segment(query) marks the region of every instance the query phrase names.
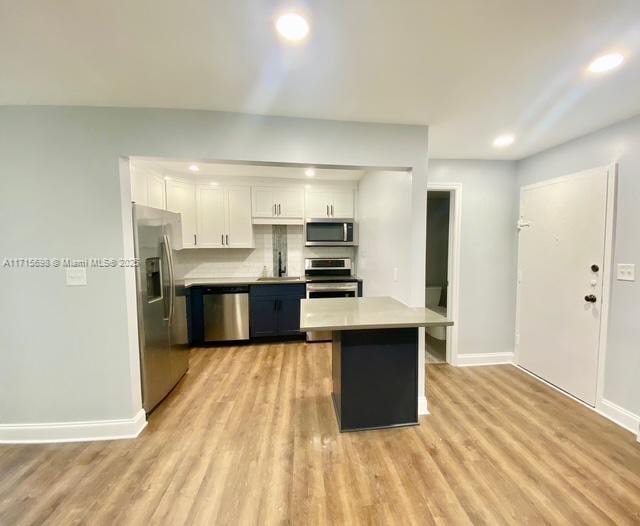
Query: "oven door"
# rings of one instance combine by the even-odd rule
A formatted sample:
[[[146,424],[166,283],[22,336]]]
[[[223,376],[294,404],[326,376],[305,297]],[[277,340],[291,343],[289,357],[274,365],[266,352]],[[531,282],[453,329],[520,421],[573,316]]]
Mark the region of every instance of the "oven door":
[[[310,219],[305,222],[305,242],[306,246],[353,246],[357,244],[357,235],[355,223],[351,220],[321,219]]]
[[[358,296],[358,284],[355,282],[347,283],[307,283],[306,288],[306,299],[331,298],[353,298]],[[332,341],[332,331],[311,331],[306,333],[306,342]]]

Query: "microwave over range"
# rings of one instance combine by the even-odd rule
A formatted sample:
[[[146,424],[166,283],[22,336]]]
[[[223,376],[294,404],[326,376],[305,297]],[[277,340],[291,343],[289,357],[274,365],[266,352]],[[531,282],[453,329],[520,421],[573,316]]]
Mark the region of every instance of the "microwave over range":
[[[357,246],[357,225],[353,219],[321,218],[308,218],[305,222],[305,246]]]

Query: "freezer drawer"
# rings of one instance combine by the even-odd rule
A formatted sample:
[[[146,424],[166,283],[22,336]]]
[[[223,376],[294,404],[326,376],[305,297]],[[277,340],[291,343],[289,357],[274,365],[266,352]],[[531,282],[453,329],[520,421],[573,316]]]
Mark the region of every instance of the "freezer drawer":
[[[249,340],[249,298],[248,287],[222,287],[220,288],[207,288],[203,293],[204,340],[207,342]]]

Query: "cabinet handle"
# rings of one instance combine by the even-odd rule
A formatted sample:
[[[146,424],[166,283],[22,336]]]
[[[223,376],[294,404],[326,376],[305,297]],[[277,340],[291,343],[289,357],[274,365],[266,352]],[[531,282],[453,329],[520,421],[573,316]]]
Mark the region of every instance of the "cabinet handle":
[[[197,236],[198,235],[194,234],[194,245],[197,245]]]
[[[333,218],[334,214],[334,208],[333,204],[330,205],[331,211],[331,215]]]
[[[221,234],[221,245],[224,245],[224,234]]]
[[[327,217],[331,216],[330,215],[329,210],[329,205],[326,205],[327,213]]]
[[[281,204],[278,204],[278,216],[282,215],[281,214]]]
[[[274,202],[273,208],[273,212],[272,215],[275,216],[277,215],[277,206]]]
[[[229,236],[230,235],[226,234],[226,244],[228,247],[229,243]]]

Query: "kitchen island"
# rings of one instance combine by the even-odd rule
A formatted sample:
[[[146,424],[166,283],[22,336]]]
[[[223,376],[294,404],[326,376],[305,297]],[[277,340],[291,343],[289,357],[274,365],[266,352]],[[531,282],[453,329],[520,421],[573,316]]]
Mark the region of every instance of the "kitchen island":
[[[351,431],[411,425],[418,425],[418,328],[454,325],[445,317],[427,308],[411,308],[389,297],[373,298],[346,298],[302,299],[301,304],[300,331],[332,331],[332,396],[340,431]]]

